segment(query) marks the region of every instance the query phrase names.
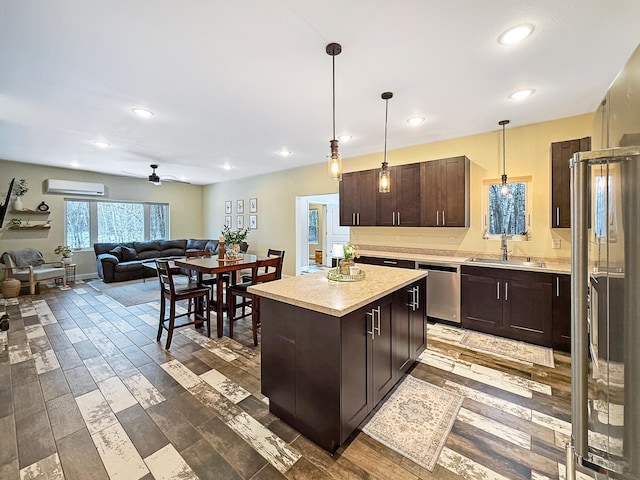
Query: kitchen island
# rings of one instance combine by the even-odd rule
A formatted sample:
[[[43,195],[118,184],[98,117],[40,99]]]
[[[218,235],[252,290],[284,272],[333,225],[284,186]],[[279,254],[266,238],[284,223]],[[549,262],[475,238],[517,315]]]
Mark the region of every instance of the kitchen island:
[[[368,265],[364,268],[366,279],[356,282],[337,282],[328,280],[326,271],[287,278],[250,287],[249,292],[261,296],[256,305],[260,309],[261,329],[261,367],[262,393],[269,398],[270,411],[325,449],[333,453],[402,377],[426,346],[425,312],[426,272]]]

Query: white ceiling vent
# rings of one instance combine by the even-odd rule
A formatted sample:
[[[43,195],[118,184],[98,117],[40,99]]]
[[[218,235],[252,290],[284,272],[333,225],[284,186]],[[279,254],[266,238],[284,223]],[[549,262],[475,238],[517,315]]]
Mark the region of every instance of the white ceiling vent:
[[[56,193],[67,194],[82,195],[103,196],[105,193],[105,188],[104,184],[85,182],[51,179],[47,179],[45,182],[45,193]]]

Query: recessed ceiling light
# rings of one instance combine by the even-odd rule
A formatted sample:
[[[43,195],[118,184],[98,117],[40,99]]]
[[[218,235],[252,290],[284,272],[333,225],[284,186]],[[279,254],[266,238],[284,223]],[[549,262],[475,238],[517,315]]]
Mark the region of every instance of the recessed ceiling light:
[[[153,116],[155,114],[151,111],[146,109],[140,108],[134,108],[133,107],[132,112],[139,116],[143,118],[149,118]]]
[[[70,166],[74,168],[76,168],[80,167],[80,163],[76,161],[74,161],[70,163]]]
[[[534,89],[522,89],[524,90],[519,90],[514,92],[509,95],[509,98],[516,100],[521,100],[528,97],[532,95],[535,91]]]
[[[347,142],[352,139],[352,136],[347,134],[342,135],[338,136],[338,140],[342,142]]]
[[[283,157],[287,157],[291,155],[291,152],[285,148],[277,152]]]
[[[97,147],[102,148],[106,148],[110,146],[110,144],[106,142],[100,141],[94,141],[93,144],[94,145]]]
[[[412,126],[416,126],[422,124],[425,120],[425,118],[420,116],[415,116],[417,117],[412,117],[408,119],[407,118],[407,123]]]
[[[223,169],[228,170],[230,170],[232,167],[228,164],[224,164],[223,167]]]
[[[534,26],[530,24],[524,24],[509,29],[503,33],[499,36],[498,41],[500,44],[507,45],[517,43],[523,40],[529,36],[534,31]]]

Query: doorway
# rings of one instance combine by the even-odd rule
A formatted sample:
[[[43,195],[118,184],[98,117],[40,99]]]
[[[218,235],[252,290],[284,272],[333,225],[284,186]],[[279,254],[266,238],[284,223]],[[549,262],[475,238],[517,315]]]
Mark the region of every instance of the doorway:
[[[321,195],[301,196],[296,198],[296,275],[323,268],[328,268],[332,266],[332,248],[336,245],[342,245],[349,242],[349,228],[340,226],[339,221],[339,194],[326,194]]]

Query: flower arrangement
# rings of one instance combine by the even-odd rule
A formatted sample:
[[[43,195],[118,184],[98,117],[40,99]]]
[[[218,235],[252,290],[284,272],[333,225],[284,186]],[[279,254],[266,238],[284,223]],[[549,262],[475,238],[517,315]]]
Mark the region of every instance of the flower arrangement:
[[[248,228],[232,231],[228,225],[225,225],[221,233],[224,237],[225,243],[227,245],[238,245],[242,242],[247,238],[249,232]]]
[[[55,254],[61,255],[65,258],[70,258],[73,254],[71,248],[68,246],[58,245],[54,251]]]
[[[28,192],[29,188],[27,187],[27,183],[25,179],[21,179],[16,183],[14,184],[12,193],[17,197],[21,197],[23,196]]]
[[[359,257],[359,253],[357,245],[355,245],[350,243],[345,245],[344,244],[343,251],[344,255],[344,259],[357,258]]]

